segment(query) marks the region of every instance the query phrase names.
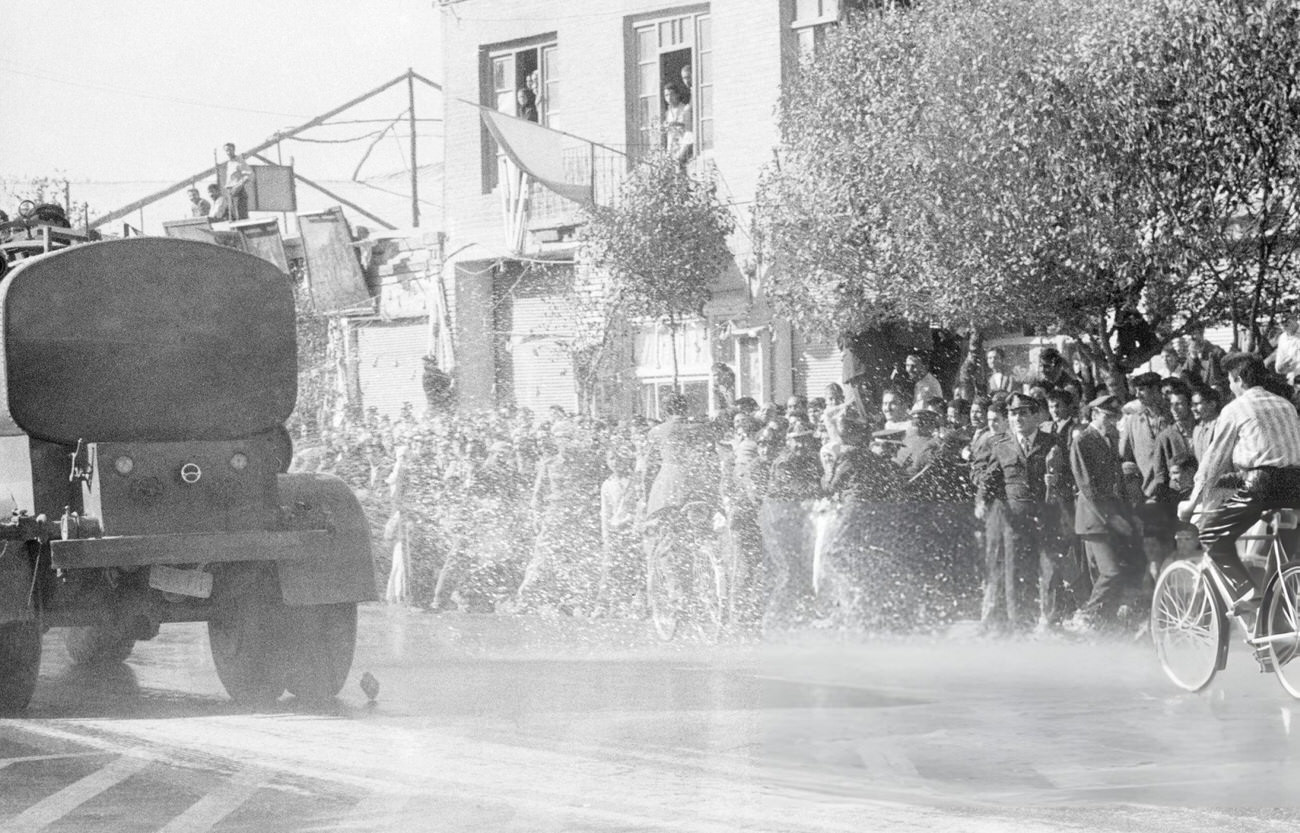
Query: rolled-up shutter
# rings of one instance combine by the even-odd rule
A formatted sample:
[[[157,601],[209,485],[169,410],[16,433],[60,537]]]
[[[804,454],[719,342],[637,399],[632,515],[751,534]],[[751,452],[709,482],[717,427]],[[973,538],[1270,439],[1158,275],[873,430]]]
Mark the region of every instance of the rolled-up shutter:
[[[814,335],[806,335],[796,332],[792,340],[795,354],[795,392],[811,398],[824,396],[826,387],[830,382],[840,383],[842,373],[841,352],[833,339]]]
[[[538,413],[555,404],[574,414],[577,408],[577,392],[571,355],[568,345],[574,334],[561,330],[566,324],[572,326],[569,316],[557,315],[556,306],[558,302],[552,295],[513,298],[510,344],[512,376],[511,381],[516,406],[529,408]]]
[[[395,418],[400,415],[403,404],[409,402],[417,415],[427,410],[423,387],[423,358],[428,348],[428,323],[423,320],[407,320],[397,323],[370,323],[358,326],[358,374],[363,412],[375,407],[379,414]]]

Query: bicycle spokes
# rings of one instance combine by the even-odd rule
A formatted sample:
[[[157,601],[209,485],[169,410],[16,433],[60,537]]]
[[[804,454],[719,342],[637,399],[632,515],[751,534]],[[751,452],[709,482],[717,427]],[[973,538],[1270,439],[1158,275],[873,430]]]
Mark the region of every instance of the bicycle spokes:
[[[1300,698],[1300,664],[1293,666],[1288,665],[1300,649],[1300,606],[1297,602],[1300,598],[1300,565],[1294,565],[1282,569],[1261,611],[1263,618],[1263,646],[1268,660],[1283,687],[1294,697]]]
[[[1223,608],[1207,577],[1197,565],[1184,561],[1170,563],[1162,572],[1158,580],[1152,602],[1151,633],[1162,665],[1168,677],[1178,686],[1190,691],[1198,691],[1210,682],[1217,670],[1227,638]]]

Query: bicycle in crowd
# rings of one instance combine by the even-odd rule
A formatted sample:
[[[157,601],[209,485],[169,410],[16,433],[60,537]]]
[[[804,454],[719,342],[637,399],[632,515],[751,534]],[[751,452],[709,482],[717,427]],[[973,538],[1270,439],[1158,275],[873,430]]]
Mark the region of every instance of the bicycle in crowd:
[[[719,639],[732,617],[732,600],[733,552],[725,518],[710,502],[695,500],[676,508],[665,509],[645,521],[644,539],[650,542],[647,548],[647,602],[652,624],[657,635],[666,642],[674,638],[682,624],[691,625],[707,640]]]
[[[1167,676],[1175,685],[1189,692],[1200,691],[1210,684],[1216,673],[1226,667],[1232,619],[1241,630],[1263,672],[1273,671],[1284,689],[1294,698],[1300,699],[1300,663],[1290,664],[1300,651],[1300,560],[1294,560],[1284,539],[1293,538],[1300,521],[1300,510],[1280,509],[1265,513],[1266,534],[1240,536],[1239,541],[1263,543],[1267,550],[1264,591],[1257,600],[1234,610],[1225,580],[1207,553],[1199,559],[1174,560],[1165,566],[1157,580],[1153,595],[1150,625],[1159,660]]]

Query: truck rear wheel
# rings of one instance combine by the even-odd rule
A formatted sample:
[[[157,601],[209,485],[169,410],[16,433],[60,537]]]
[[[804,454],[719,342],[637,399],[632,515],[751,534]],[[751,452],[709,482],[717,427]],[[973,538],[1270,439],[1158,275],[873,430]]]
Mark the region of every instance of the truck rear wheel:
[[[285,611],[273,571],[268,566],[249,564],[229,564],[215,576],[218,590],[217,613],[208,623],[210,650],[218,676],[231,699],[242,705],[258,707],[273,704],[285,689],[284,644]]]
[[[37,622],[24,621],[0,624],[0,714],[19,712],[27,707],[34,692],[38,676],[41,656],[41,630]]]
[[[118,628],[97,625],[68,628],[65,634],[64,641],[68,654],[74,663],[83,665],[100,664],[116,664],[124,662],[131,655],[136,639],[124,634]]]
[[[326,700],[337,696],[345,683],[353,661],[357,629],[357,607],[355,602],[285,607],[285,644],[288,692],[300,698],[314,700]]]

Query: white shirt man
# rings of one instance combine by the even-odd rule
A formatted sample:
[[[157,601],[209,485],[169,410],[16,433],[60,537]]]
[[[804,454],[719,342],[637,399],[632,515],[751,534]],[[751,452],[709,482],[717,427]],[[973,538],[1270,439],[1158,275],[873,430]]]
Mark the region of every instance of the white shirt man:
[[[987,389],[990,394],[996,391],[1014,392],[1018,389],[1019,385],[1017,380],[1007,367],[1004,351],[997,346],[988,350],[986,354],[986,360],[989,371],[987,383]]]
[[[1207,510],[1200,523],[1200,539],[1236,607],[1255,597],[1253,581],[1235,549],[1235,541],[1269,509],[1300,508],[1300,417],[1289,400],[1266,391],[1261,385],[1268,375],[1260,358],[1249,354],[1233,353],[1223,361],[1235,399],[1223,408],[1216,421],[1214,431],[1196,474],[1191,496],[1179,506],[1179,516],[1189,521],[1194,510],[1225,473],[1240,472],[1242,485],[1220,506]]]
[[[1285,377],[1293,383],[1296,377],[1300,372],[1300,323],[1295,314],[1290,314],[1284,320],[1282,332],[1279,336],[1277,346],[1273,353],[1265,359],[1265,364],[1274,368],[1277,373]]]
[[[930,371],[924,359],[916,355],[909,355],[905,361],[905,368],[914,385],[914,394],[913,405],[926,405],[931,398],[943,398],[943,392],[940,384]]]
[[[232,220],[239,220],[248,218],[249,200],[248,185],[253,178],[252,168],[242,157],[236,154],[234,143],[227,143],[224,148],[228,158],[225,173],[225,190],[228,195]]]
[[[897,391],[889,390],[883,394],[881,406],[885,419],[885,431],[897,431],[909,429],[912,424],[908,408]]]

